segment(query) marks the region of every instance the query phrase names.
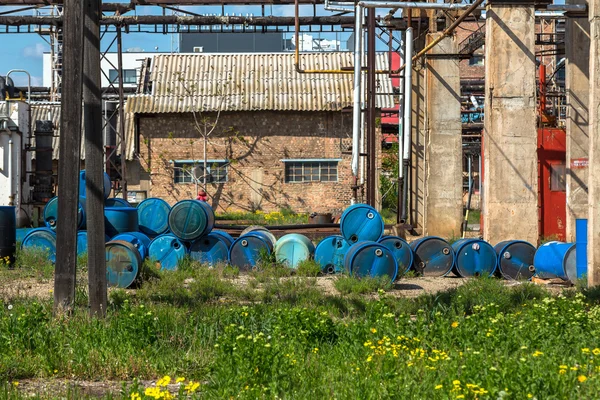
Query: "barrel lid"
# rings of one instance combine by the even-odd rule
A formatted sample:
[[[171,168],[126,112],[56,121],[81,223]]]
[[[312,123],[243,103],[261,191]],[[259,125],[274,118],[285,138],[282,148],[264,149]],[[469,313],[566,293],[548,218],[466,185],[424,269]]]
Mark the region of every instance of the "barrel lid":
[[[391,251],[395,258],[398,264],[399,269],[399,273],[404,274],[408,272],[412,266],[413,262],[413,253],[411,248],[405,240],[399,237],[395,236],[383,236],[378,242],[387,247]]]
[[[384,230],[384,222],[379,213],[371,206],[364,204],[356,204],[347,208],[342,215],[340,222],[341,235],[351,244],[366,240],[375,241],[379,240],[383,234]]]
[[[51,229],[47,228],[36,228],[29,232],[23,239],[21,244],[21,248],[34,248],[36,247],[48,251],[48,260],[55,264],[56,258],[56,235]]]
[[[349,248],[350,246],[342,236],[338,235],[332,235],[321,240],[316,247],[314,257],[316,262],[320,263],[322,272],[329,273],[340,273],[344,271],[344,256]]]
[[[170,229],[173,234],[183,240],[193,240],[205,234],[207,230],[211,229],[210,222],[206,211],[200,201],[190,200],[184,200],[175,204],[172,208],[169,214],[168,219]]]
[[[149,238],[145,235],[139,232],[124,232],[126,233],[121,233],[113,237],[110,241],[125,241],[131,243],[139,252],[142,259],[146,258],[148,254],[148,248],[151,242]]]
[[[263,254],[267,255],[271,253],[271,246],[268,240],[257,235],[247,234],[236,239],[230,248],[228,256],[230,264],[242,270],[249,270],[255,267]]]
[[[164,234],[153,239],[149,247],[149,258],[159,263],[161,268],[167,270],[176,270],[178,265],[179,261],[185,257],[187,250],[183,243],[176,237],[170,234]]]
[[[189,249],[191,258],[199,262],[214,266],[218,264],[227,262],[228,258],[228,247],[222,237],[216,234],[210,233],[199,238],[192,242]]]
[[[52,230],[56,230],[57,225],[58,221],[58,196],[55,196],[47,202],[43,210],[43,216],[45,225]],[[78,204],[77,226],[82,227],[84,220],[85,213],[81,203]]]
[[[410,244],[414,252],[414,257],[413,264],[416,271],[425,276],[436,277],[443,276],[450,272],[454,264],[454,251],[447,241],[438,237],[431,236],[422,238]]]
[[[129,287],[135,280],[141,267],[142,260],[139,252],[132,244],[124,241],[117,240],[108,242],[105,247],[106,257],[107,279],[108,285],[112,287],[125,288]]]
[[[257,233],[257,231],[259,235],[262,235],[267,238],[271,242],[273,247],[274,247],[277,241],[277,238],[265,227],[257,225],[251,225],[244,229],[240,234],[240,236],[243,236],[250,233]]]
[[[567,278],[573,283],[577,282],[577,277],[576,254],[576,246],[574,243],[567,251],[563,259],[563,267],[565,271]]]
[[[373,242],[359,242],[351,247],[348,252],[345,261],[346,266],[350,268],[351,274],[358,277],[379,277],[388,276],[392,282],[396,279],[398,271],[398,264],[392,252],[385,246],[381,244]]]
[[[493,247],[485,241],[477,239],[470,240],[463,240],[456,242],[453,246],[455,253],[455,268],[458,275],[463,277],[480,276],[490,277],[494,273],[497,263],[497,254]]]
[[[524,241],[507,241],[496,244],[495,248],[498,256],[498,270],[505,279],[514,280],[529,280],[534,274],[534,269],[530,267],[534,265],[534,257],[536,249],[532,244]]]
[[[167,202],[158,198],[150,198],[141,202],[137,207],[139,224],[139,229],[147,235],[156,236],[164,233],[168,230],[169,224],[168,218],[171,208]]]
[[[304,235],[291,233],[283,236],[277,241],[274,251],[277,261],[285,264],[289,267],[295,269],[299,263],[310,258],[314,253],[315,247],[311,240]]]

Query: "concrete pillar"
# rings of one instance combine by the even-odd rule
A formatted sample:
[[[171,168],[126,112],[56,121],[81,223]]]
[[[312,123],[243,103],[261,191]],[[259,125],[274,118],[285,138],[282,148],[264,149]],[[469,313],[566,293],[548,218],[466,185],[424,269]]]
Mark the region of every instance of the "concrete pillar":
[[[567,94],[566,149],[566,157],[567,173],[566,177],[567,213],[566,242],[575,242],[575,220],[581,218],[588,218],[588,196],[589,118],[588,108],[589,96],[590,33],[590,24],[586,16],[568,18],[566,28],[566,90]],[[587,4],[588,0],[570,0],[568,4]]]
[[[457,57],[457,43],[454,37],[446,37],[432,49],[427,59],[426,80],[426,90],[428,141],[426,148],[426,201],[425,234],[447,238],[460,236],[463,206],[462,171],[462,134],[459,61]],[[428,43],[440,37],[441,33],[428,34]]]
[[[506,5],[489,1],[486,16],[486,66],[484,150],[484,196],[483,209],[485,238],[493,244],[509,239],[521,239],[537,244],[539,237],[537,140],[535,34],[535,19],[533,2],[524,1],[522,5]]]
[[[590,87],[589,114],[590,118],[589,133],[590,142],[589,165],[589,205],[588,238],[588,286],[600,285],[600,0],[589,0],[590,37],[591,39],[589,77]]]

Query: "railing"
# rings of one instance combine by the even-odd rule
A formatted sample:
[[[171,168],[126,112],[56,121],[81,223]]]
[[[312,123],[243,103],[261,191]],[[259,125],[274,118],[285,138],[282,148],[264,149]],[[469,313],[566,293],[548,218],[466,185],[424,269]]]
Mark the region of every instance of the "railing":
[[[485,44],[485,24],[481,26],[459,44],[459,54],[464,55],[472,55],[474,52]]]

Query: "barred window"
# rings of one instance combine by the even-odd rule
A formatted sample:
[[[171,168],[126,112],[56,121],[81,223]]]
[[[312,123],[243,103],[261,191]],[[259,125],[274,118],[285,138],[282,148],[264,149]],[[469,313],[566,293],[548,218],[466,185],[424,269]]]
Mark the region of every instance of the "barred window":
[[[204,177],[206,176],[207,183],[224,183],[228,181],[228,170],[229,160],[207,160],[207,170],[205,175],[203,160],[193,160],[177,161],[177,160],[173,162],[174,170],[174,183],[179,183],[183,184],[192,183],[197,179],[199,183],[204,183]]]
[[[306,182],[338,182],[338,160],[283,160],[285,164],[285,183]]]

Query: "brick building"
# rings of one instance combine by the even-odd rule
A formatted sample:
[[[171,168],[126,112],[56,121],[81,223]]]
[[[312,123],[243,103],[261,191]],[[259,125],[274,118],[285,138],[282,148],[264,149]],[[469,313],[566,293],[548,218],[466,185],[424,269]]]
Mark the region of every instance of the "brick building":
[[[148,197],[160,197],[172,203],[182,199],[194,198],[205,176],[209,201],[215,210],[258,210],[270,211],[286,208],[304,212],[337,212],[348,206],[351,198],[353,180],[350,169],[352,126],[352,113],[348,112],[352,104],[352,74],[304,74],[296,72],[293,54],[267,54],[166,55],[155,58],[150,78],[151,94],[131,96],[125,110],[134,116],[136,158],[128,164],[128,190],[145,191]],[[300,68],[305,69],[337,69],[352,65],[352,53],[301,54]],[[392,93],[390,79],[379,75],[378,88],[379,93]],[[391,106],[394,100],[387,94],[378,97],[378,108]],[[386,68],[387,56],[383,54],[377,58],[378,69]],[[207,167],[204,171],[204,132],[207,137],[206,153]]]

